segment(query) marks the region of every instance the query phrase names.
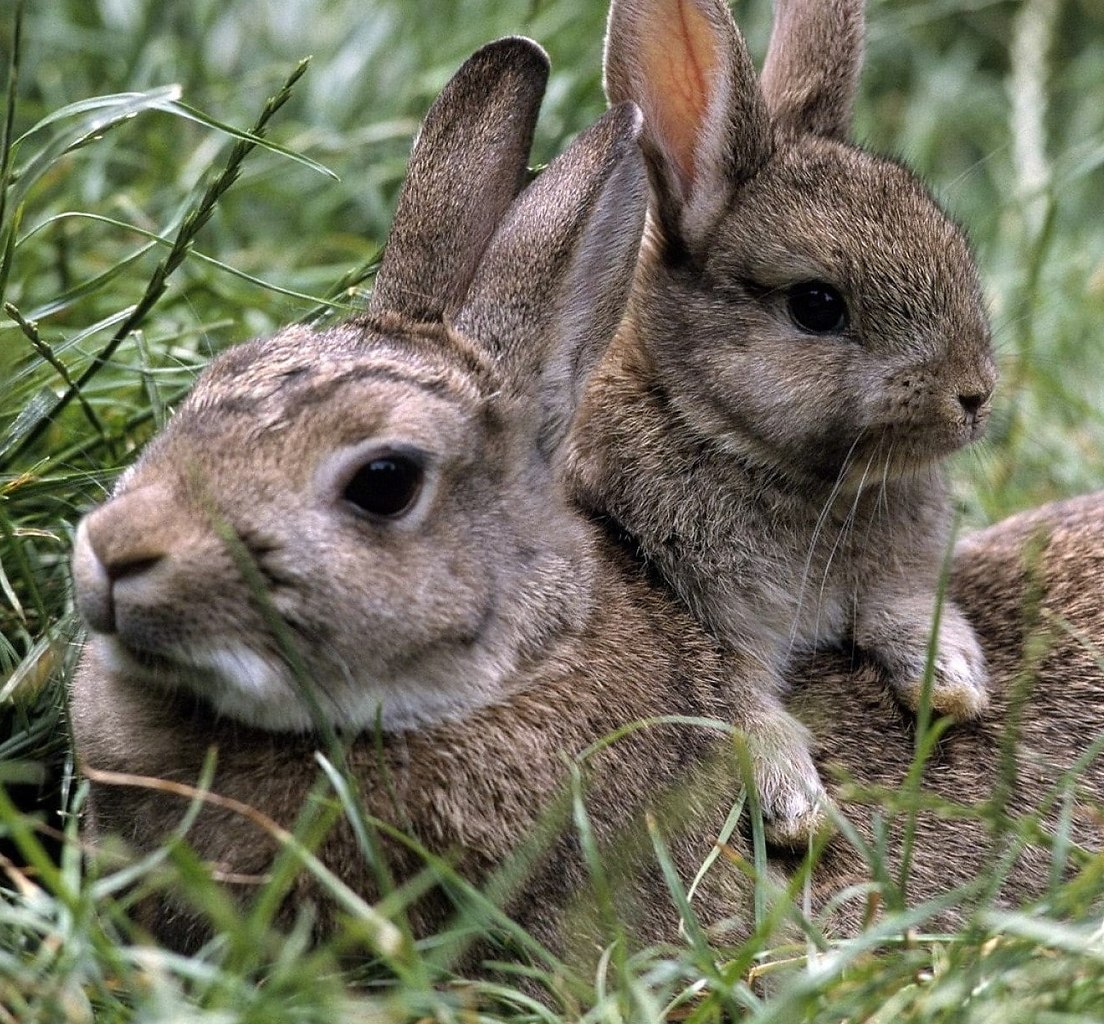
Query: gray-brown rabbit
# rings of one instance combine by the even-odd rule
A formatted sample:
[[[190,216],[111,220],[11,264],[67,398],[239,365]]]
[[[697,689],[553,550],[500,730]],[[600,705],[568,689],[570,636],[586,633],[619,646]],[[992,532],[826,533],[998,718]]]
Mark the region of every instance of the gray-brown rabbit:
[[[311,718],[237,556],[249,554],[327,718],[347,733],[367,718],[368,732],[352,743],[347,757],[368,812],[404,827],[478,883],[520,846],[562,792],[568,758],[626,722],[663,713],[732,718],[732,694],[705,634],[568,506],[552,470],[588,367],[613,331],[627,287],[643,205],[642,170],[632,151],[632,110],[614,110],[512,205],[546,71],[538,51],[518,40],[482,50],[446,90],[423,127],[370,313],[328,332],[297,329],[242,346],[216,361],[165,433],[80,531],[74,564],[79,606],[94,630],[73,686],[73,725],[83,766],[194,783],[209,744],[219,748],[214,788],[291,825],[316,778]],[[1104,581],[1104,496],[1004,523],[963,545],[956,564],[955,595],[977,620],[994,671],[994,710],[1007,708],[1040,605],[1093,639],[1104,637],[1098,594]],[[675,792],[682,822],[661,820],[684,877],[697,870],[728,808],[732,781],[708,731],[668,726],[639,731],[593,759],[588,805],[598,837],[608,843],[631,825],[642,806]],[[898,786],[913,756],[912,723],[886,695],[880,669],[823,656],[793,673],[795,705],[817,738],[824,764],[838,764],[859,781]],[[1101,673],[1092,655],[1060,629],[1025,710],[1023,769],[1012,790],[1014,808],[1031,807],[1104,725]],[[921,819],[910,899],[935,895],[991,866],[983,826],[931,816]],[[587,878],[569,831],[546,851],[508,909],[540,939],[560,943],[559,917]],[[983,800],[993,792],[1002,719],[993,710],[984,722],[945,737],[925,783],[950,799]],[[144,849],[179,823],[186,801],[94,777],[89,832],[117,832]],[[187,836],[202,855],[235,875],[263,874],[274,852],[267,836],[239,814],[212,808]],[[633,883],[636,932],[643,941],[676,938],[677,917],[645,844],[620,846],[620,869]],[[736,935],[746,930],[744,878],[718,863],[694,900],[707,924],[732,915]],[[378,877],[348,829],[337,828],[320,855],[353,888],[371,899]],[[428,471],[411,506],[376,521],[352,507],[385,494],[393,507],[404,499],[401,477],[379,487],[363,477],[397,473],[421,452]],[[817,911],[841,884],[867,880],[863,858],[839,839],[814,880]],[[167,900],[152,908],[148,922],[172,944],[190,946],[205,934],[202,916]],[[450,647],[478,683],[446,702],[418,688]],[[518,651],[508,672],[478,650],[502,614],[513,614]],[[1050,878],[1045,860],[1028,853],[1005,896],[1041,893]],[[412,910],[418,932],[434,929],[450,911],[439,892]],[[1028,579],[1026,549],[1035,532],[1052,533],[1038,587]],[[474,627],[456,624],[474,595],[496,596]],[[403,879],[421,865],[405,848],[391,846],[392,868]],[[429,668],[417,676],[401,654],[404,635]],[[829,924],[853,931],[860,912],[849,904]],[[1085,774],[1090,796],[1104,797],[1104,780],[1095,764]],[[216,674],[244,692],[216,713],[224,694]],[[389,722],[377,740],[369,694]],[[333,459],[348,434],[358,458]],[[869,810],[844,807],[869,834]],[[389,670],[406,685],[377,687]],[[1078,838],[1100,843],[1090,821]]]
[[[178,825],[187,802],[154,789],[108,784],[96,769],[195,783],[209,744],[219,749],[212,789],[292,826],[317,777],[318,717],[352,743],[347,758],[368,812],[404,828],[477,883],[531,837],[568,782],[570,758],[627,723],[661,714],[728,717],[712,642],[572,505],[554,469],[584,381],[622,316],[643,226],[647,182],[638,145],[639,111],[629,103],[609,112],[517,198],[548,67],[536,44],[514,38],[489,45],[466,62],[432,107],[415,145],[383,265],[366,315],[326,331],[297,328],[237,347],[218,358],[106,503],[79,525],[73,560],[77,605],[91,632],[72,687],[72,721],[80,764],[93,772],[88,832],[116,834],[149,849]],[[640,730],[592,759],[590,810],[598,839],[606,845],[653,802],[729,749],[721,731],[670,725]],[[541,938],[555,943],[557,918],[586,881],[583,858],[568,828],[516,894],[517,919]],[[274,847],[249,819],[211,807],[187,836],[201,855],[237,876],[266,872]],[[646,844],[625,851],[644,940],[673,937],[678,919]],[[727,809],[700,783],[681,805],[709,825],[670,836],[676,858],[688,875],[707,854]],[[357,893],[372,899],[379,877],[349,827],[328,836],[320,855]],[[147,924],[172,945],[192,946],[206,933],[201,915],[172,900],[149,906]],[[438,890],[411,911],[417,933],[439,926],[451,907]],[[423,865],[407,848],[393,843],[391,871],[401,882]]]
[[[983,433],[996,374],[975,266],[962,235],[909,170],[850,145],[847,136],[862,47],[862,0],[777,0],[773,37],[760,81],[724,0],[612,0],[606,49],[606,91],[612,103],[632,99],[642,107],[653,203],[627,320],[592,380],[576,426],[570,472],[582,504],[616,524],[730,653],[728,670],[738,690],[738,720],[755,746],[760,790],[775,840],[798,843],[819,824],[823,793],[802,727],[782,708],[783,674],[795,656],[849,642],[884,665],[899,698],[915,709],[932,633],[939,573],[947,551],[950,516],[939,460]],[[942,607],[931,701],[936,710],[969,720],[986,708],[986,663],[972,629],[955,604]]]

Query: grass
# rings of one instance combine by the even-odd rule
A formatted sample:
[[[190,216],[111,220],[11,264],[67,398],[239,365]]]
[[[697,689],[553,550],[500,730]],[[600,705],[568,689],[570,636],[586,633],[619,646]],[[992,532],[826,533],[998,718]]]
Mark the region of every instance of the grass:
[[[418,118],[459,62],[480,43],[520,31],[545,44],[555,68],[533,158],[543,162],[603,108],[599,74],[604,6],[591,0],[467,1],[462,5],[428,0],[195,0],[187,4],[55,1],[0,8],[0,336],[0,783],[0,831],[10,884],[0,905],[0,1021],[442,1019],[656,1019],[780,1021],[1088,1021],[1104,1017],[1100,979],[1104,945],[1090,917],[1104,890],[1095,861],[1056,888],[1047,911],[984,916],[960,934],[927,936],[897,917],[882,931],[812,956],[765,937],[717,965],[707,945],[648,952],[588,981],[553,1011],[500,991],[496,1010],[476,1011],[473,988],[436,989],[425,949],[388,963],[402,983],[383,995],[368,968],[353,969],[362,987],[347,989],[348,952],[365,947],[363,914],[334,945],[308,950],[302,928],[282,939],[259,919],[226,917],[226,942],[201,959],[185,959],[139,944],[124,917],[126,882],[157,888],[167,872],[209,886],[181,843],[156,863],[82,862],[68,808],[81,797],[68,758],[60,689],[75,656],[66,564],[74,524],[159,426],[209,356],[232,343],[329,309],[338,315],[364,296]],[[872,147],[906,156],[972,233],[990,298],[1003,373],[996,420],[983,449],[966,453],[952,469],[966,524],[979,525],[1038,502],[1098,488],[1104,480],[1104,376],[1099,372],[1104,318],[1104,106],[1099,101],[1099,70],[1104,62],[1104,13],[1076,0],[874,0],[857,130]],[[768,3],[746,0],[735,11],[759,55],[769,27]],[[789,979],[770,1000],[746,984],[749,973]],[[759,962],[767,952],[793,963],[765,970]],[[311,843],[310,820],[295,843]]]

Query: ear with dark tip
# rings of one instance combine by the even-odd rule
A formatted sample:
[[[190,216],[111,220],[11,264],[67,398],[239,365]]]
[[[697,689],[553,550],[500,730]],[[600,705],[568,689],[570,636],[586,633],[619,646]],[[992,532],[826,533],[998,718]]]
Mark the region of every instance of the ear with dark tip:
[[[489,247],[454,326],[466,336],[493,351],[513,387],[521,394],[532,394],[540,406],[539,442],[544,453],[551,457],[565,437],[589,375],[608,345],[624,314],[640,244],[647,201],[646,170],[637,142],[641,126],[641,111],[631,103],[612,108],[545,169],[516,201]]]
[[[549,68],[545,52],[529,39],[505,38],[482,48],[464,63],[431,106],[414,144],[407,173],[400,194],[391,233],[370,303],[371,313],[395,312],[418,321],[439,322],[447,310],[456,308],[465,293],[479,260],[499,221],[524,184],[528,154]]]
[[[683,242],[691,251],[705,244],[706,234],[729,202],[734,188],[755,174],[772,154],[771,127],[753,64],[724,0],[612,0],[605,50],[605,89],[611,103],[632,100],[642,108],[645,120],[642,142],[656,196],[658,218],[667,240]]]
[[[863,0],[775,0],[774,26],[762,77],[762,88],[772,119],[779,130],[790,135],[809,133],[845,141],[850,131],[853,104],[861,68],[864,37]]]

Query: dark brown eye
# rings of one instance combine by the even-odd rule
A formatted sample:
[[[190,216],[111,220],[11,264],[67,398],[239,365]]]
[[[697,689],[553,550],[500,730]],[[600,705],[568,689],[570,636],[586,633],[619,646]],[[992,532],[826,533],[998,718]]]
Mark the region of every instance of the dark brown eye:
[[[410,457],[398,454],[389,454],[379,456],[362,465],[347,483],[342,493],[344,499],[371,516],[386,518],[397,518],[411,509],[420,493],[424,477],[424,470],[420,463]]]
[[[790,287],[787,293],[787,306],[790,317],[798,328],[806,333],[819,334],[839,334],[847,328],[849,321],[847,306],[840,292],[826,282],[812,281],[797,284]]]

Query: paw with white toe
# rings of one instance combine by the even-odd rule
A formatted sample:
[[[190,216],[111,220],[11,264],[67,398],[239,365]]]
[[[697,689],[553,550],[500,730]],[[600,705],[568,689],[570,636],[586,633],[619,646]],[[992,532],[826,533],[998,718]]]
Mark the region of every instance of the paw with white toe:
[[[822,782],[810,750],[808,733],[797,720],[783,712],[765,728],[763,722],[745,736],[752,783],[757,793],[767,840],[774,845],[792,848],[802,847],[826,829],[828,821],[827,810],[831,800]]]
[[[934,712],[950,716],[958,722],[979,718],[989,705],[987,664],[974,630],[955,606],[948,603],[943,609],[933,666],[930,705]],[[911,636],[901,635],[900,646],[886,652],[885,660],[893,673],[893,684],[902,701],[913,710],[920,705],[930,639],[930,628],[927,634],[917,631]]]

